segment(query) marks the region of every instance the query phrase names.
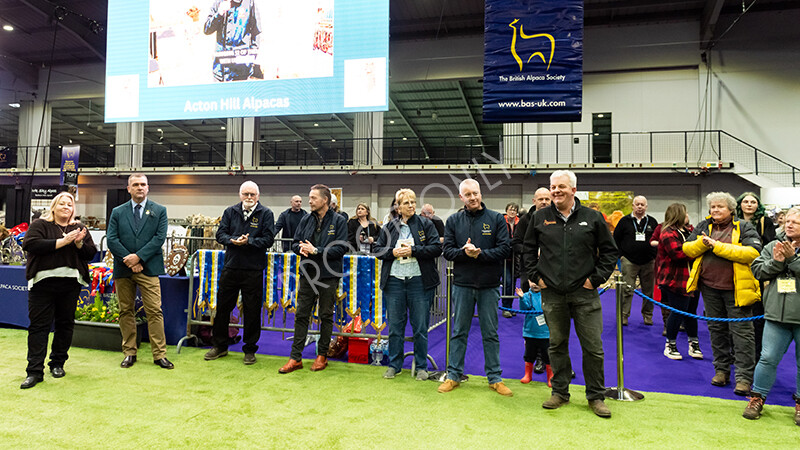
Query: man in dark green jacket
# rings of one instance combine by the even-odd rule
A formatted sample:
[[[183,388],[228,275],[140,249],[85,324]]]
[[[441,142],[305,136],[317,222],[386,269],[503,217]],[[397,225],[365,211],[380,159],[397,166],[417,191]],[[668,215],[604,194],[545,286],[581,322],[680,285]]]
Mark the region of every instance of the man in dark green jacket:
[[[606,281],[612,272],[617,260],[617,247],[601,213],[582,205],[575,196],[577,179],[572,171],[555,171],[550,178],[551,206],[537,211],[527,229],[524,241],[524,259],[531,286],[537,285],[541,289],[544,315],[550,331],[550,345],[549,350],[553,372],[551,398],[543,403],[544,409],[555,409],[569,402],[569,385],[571,378],[571,363],[569,355],[570,318],[572,320],[583,351],[582,357],[587,399],[594,413],[601,417],[610,417],[611,413],[603,401],[605,392],[602,337],[602,311],[597,287]]]
[[[114,256],[113,276],[115,280],[120,309],[120,327],[124,357],[120,367],[129,368],[136,362],[137,345],[136,340],[137,334],[135,320],[135,295],[137,286],[141,293],[143,305],[148,321],[148,328],[154,363],[164,369],[174,369],[173,365],[166,357],[166,341],[164,329],[159,275],[165,274],[162,246],[165,242],[168,224],[166,208],[147,198],[149,191],[148,179],[144,174],[136,173],[129,176],[127,188],[132,200],[114,208],[110,217],[107,232],[107,241],[109,249]]]

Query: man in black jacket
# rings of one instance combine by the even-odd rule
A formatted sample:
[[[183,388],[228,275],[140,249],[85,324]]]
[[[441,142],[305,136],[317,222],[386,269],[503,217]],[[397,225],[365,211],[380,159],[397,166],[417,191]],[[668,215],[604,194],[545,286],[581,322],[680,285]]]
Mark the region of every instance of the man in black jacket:
[[[653,298],[655,277],[654,272],[654,264],[657,248],[650,245],[651,237],[658,223],[657,219],[646,214],[647,206],[647,199],[642,195],[634,197],[632,214],[621,218],[615,228],[613,236],[621,256],[621,270],[625,284],[623,288],[623,325],[627,326],[631,310],[633,289],[638,276],[642,292],[649,297]],[[642,299],[641,313],[645,325],[653,325],[653,304],[646,300]],[[666,319],[669,313],[666,309],[662,309],[665,327],[666,331]]]
[[[520,266],[519,268],[521,287],[522,292],[527,292],[530,288],[527,277],[527,273],[525,269],[524,254],[524,249],[523,242],[527,228],[533,217],[535,211],[548,207],[551,203],[550,192],[548,188],[542,187],[536,190],[532,199],[532,207],[527,213],[522,215],[512,237],[512,248],[514,253],[520,256]],[[537,288],[534,292],[538,292]]]
[[[532,199],[532,206],[528,213],[523,215],[514,231],[514,236],[512,236],[512,247],[514,254],[519,255],[519,268],[521,289],[525,294],[530,288],[535,292],[539,292],[538,286],[531,287],[528,281],[524,257],[524,247],[523,242],[528,225],[532,221],[535,211],[549,207],[551,203],[550,192],[548,188],[542,187],[536,190]],[[535,373],[540,374],[545,371],[545,365],[539,352],[537,353],[533,369]]]
[[[275,225],[275,235],[283,230],[282,239],[282,248],[283,252],[287,252],[291,251],[291,241],[298,226],[303,217],[309,213],[302,209],[302,199],[299,195],[295,195],[291,198],[290,207],[281,213]]]
[[[204,356],[204,360],[214,360],[227,355],[230,342],[228,331],[231,313],[241,292],[243,307],[243,339],[244,365],[253,365],[256,361],[255,354],[261,330],[261,306],[263,302],[263,274],[266,264],[266,252],[274,242],[274,217],[272,211],[259,203],[259,189],[257,184],[251,181],[246,181],[240,186],[239,195],[241,202],[229,207],[224,212],[215,239],[226,248],[224,267],[220,276],[216,312],[212,330],[212,348]]]
[[[333,324],[333,310],[336,298],[336,290],[343,273],[343,257],[348,250],[346,219],[332,209],[332,193],[326,185],[318,184],[311,187],[309,195],[309,203],[311,212],[302,219],[293,237],[292,250],[300,256],[299,268],[301,276],[299,282],[292,349],[288,362],[279,369],[279,373],[286,374],[302,368],[302,351],[306,344],[309,321],[315,306],[318,302],[318,314],[320,322],[320,333],[317,345],[317,356],[311,367],[311,371],[319,371],[327,368],[327,355],[331,340]]]
[[[601,417],[610,417],[611,413],[603,401],[605,389],[603,359],[601,302],[596,288],[611,275],[617,259],[616,246],[601,213],[581,205],[575,197],[577,178],[571,171],[556,171],[550,176],[552,205],[536,212],[526,232],[524,241],[525,261],[531,286],[538,285],[541,290],[544,315],[550,331],[549,353],[553,372],[551,398],[542,404],[544,409],[555,409],[569,402],[569,385],[571,378],[571,363],[569,353],[570,318],[574,323],[576,333],[580,341],[587,399],[594,413]]]
[[[507,225],[502,214],[487,209],[483,203],[478,182],[472,179],[466,179],[459,184],[459,196],[466,207],[449,217],[446,223],[443,250],[444,258],[453,261],[452,303],[454,310],[453,325],[446,381],[437,389],[442,393],[449,392],[459,386],[465,359],[468,335],[476,305],[482,335],[486,373],[490,388],[503,396],[513,396],[512,392],[502,381],[499,355],[498,316],[499,289],[504,260],[510,256],[511,248]]]

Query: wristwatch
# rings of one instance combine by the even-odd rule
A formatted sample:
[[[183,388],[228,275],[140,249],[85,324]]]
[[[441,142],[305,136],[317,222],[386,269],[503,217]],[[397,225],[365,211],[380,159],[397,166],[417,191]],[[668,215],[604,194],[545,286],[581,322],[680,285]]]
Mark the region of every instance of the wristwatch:
[[[317,248],[315,247],[313,254],[316,255],[320,254],[319,253],[319,248]]]

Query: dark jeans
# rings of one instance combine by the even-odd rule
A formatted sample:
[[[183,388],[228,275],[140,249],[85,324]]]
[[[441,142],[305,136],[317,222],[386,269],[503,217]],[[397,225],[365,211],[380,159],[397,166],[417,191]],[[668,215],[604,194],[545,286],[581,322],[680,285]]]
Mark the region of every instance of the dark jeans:
[[[693,318],[671,311],[669,317],[666,323],[667,339],[671,341],[675,341],[681,325],[683,322],[687,334],[690,339],[696,340],[698,335],[698,328],[697,319]],[[698,306],[698,298],[695,296],[688,296],[679,294],[662,287],[661,290],[663,303],[682,311],[695,314]]]
[[[538,355],[541,355],[543,363],[546,365],[550,365],[550,360],[548,352],[549,343],[549,339],[545,338],[532,338],[524,337],[525,345],[524,361],[528,363],[534,363]]]
[[[735,322],[708,321],[708,325],[713,355],[713,363],[716,371],[730,373],[730,366],[735,365],[735,378],[737,382],[743,382],[748,384],[752,382],[755,365],[755,350],[753,325],[751,321]],[[722,290],[701,286],[701,291],[703,298],[707,317],[736,318],[743,318],[752,317],[752,306],[735,307],[734,291]]]
[[[35,284],[29,291],[28,302],[30,325],[28,329],[28,365],[26,371],[28,375],[43,376],[44,372],[44,362],[47,351],[47,346],[50,329],[54,326],[54,334],[49,363],[49,367],[63,367],[66,360],[73,336],[75,312],[81,285],[73,278],[54,277],[41,280]]]
[[[435,291],[435,289],[424,289],[421,275],[403,280],[390,276],[383,291],[386,308],[389,329],[388,346],[389,366],[399,372],[402,368],[404,357],[404,340],[406,321],[410,319],[413,336],[414,348],[414,358],[416,370],[427,370],[429,313]]]
[[[241,322],[243,326],[243,344],[242,351],[246,353],[255,353],[258,348],[257,344],[261,333],[261,306],[263,302],[263,270],[245,270],[224,268],[220,276],[216,312],[212,332],[212,345],[222,350],[226,350],[231,343],[229,334],[230,314],[236,305],[238,296],[241,290],[243,308]]]
[[[473,320],[474,313],[477,309],[484,353],[485,370],[489,384],[494,384],[502,381],[499,351],[498,322],[498,289],[493,287],[481,289],[452,285],[451,301],[453,314],[451,340],[447,372],[447,378],[456,381],[460,380],[464,367],[469,333]]]
[[[552,385],[552,393],[568,400],[572,369],[569,351],[570,321],[574,321],[576,333],[582,349],[582,360],[584,376],[586,384],[586,396],[588,400],[604,399],[605,386],[604,381],[604,355],[602,339],[602,313],[600,297],[596,289],[585,289],[581,287],[572,293],[565,295],[559,294],[549,289],[542,289],[542,306],[550,333],[549,355],[553,372]]]
[[[294,335],[290,358],[297,361],[301,361],[307,335],[309,323],[314,307],[318,302],[318,315],[320,322],[320,335],[317,345],[317,355],[326,356],[330,345],[333,326],[333,310],[336,298],[336,292],[339,282],[339,278],[328,278],[317,280],[313,286],[305,276],[301,276],[298,290],[294,329]]]

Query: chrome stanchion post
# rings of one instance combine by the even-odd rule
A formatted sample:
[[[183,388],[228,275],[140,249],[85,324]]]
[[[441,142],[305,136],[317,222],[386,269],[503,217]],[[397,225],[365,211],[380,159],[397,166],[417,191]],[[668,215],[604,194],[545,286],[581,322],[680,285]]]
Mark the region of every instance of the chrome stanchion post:
[[[606,398],[622,401],[634,401],[641,400],[645,397],[641,393],[628,389],[624,388],[624,368],[623,364],[624,358],[623,346],[622,319],[622,311],[624,282],[621,273],[615,276],[616,302],[616,320],[617,342],[617,368],[618,384],[616,388],[607,388],[605,394]]]
[[[433,380],[441,382],[445,382],[447,375],[447,368],[449,364],[450,341],[451,331],[451,298],[452,276],[452,267],[447,262],[443,262],[446,264],[446,277],[445,285],[446,285],[445,300],[445,354],[443,370],[429,373],[429,380]]]

